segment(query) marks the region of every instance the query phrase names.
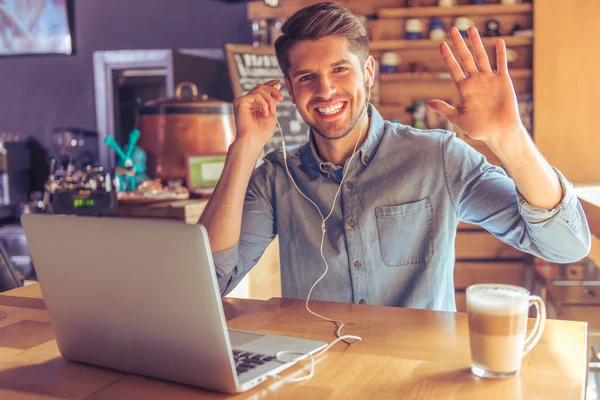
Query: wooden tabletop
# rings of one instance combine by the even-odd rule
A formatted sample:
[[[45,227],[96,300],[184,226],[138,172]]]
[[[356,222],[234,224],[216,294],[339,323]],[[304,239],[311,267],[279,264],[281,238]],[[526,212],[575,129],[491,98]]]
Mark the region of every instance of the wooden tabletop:
[[[316,361],[315,377],[303,383],[285,383],[281,381],[268,381],[250,391],[231,397],[237,399],[366,399],[504,399],[583,399],[586,368],[586,323],[549,320],[542,341],[524,358],[520,376],[509,380],[486,380],[474,377],[468,370],[470,359],[466,314],[386,307],[319,302],[310,302],[312,311],[346,322],[344,333],[361,336],[364,340],[350,346],[340,342]],[[36,284],[0,294],[0,399],[7,399],[163,399],[170,398],[185,399],[224,398],[228,396],[191,387],[67,361],[60,356],[51,329],[39,286]],[[334,325],[313,316],[306,311],[303,301],[274,298],[268,301],[224,299],[229,327],[329,341],[334,340]],[[309,371],[303,363],[287,371],[282,375],[297,377]]]

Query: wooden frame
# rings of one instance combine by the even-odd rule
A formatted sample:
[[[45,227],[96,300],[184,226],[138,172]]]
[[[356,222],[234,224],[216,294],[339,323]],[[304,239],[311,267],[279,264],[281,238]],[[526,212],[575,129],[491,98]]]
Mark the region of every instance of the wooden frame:
[[[259,56],[270,55],[275,55],[275,52],[273,48],[268,46],[262,46],[256,47],[251,45],[231,44],[225,44],[225,53],[229,75],[231,80],[234,97],[242,96],[244,93],[240,80],[240,76],[235,57],[237,53],[245,53],[254,54]],[[279,77],[283,78],[283,73],[281,73]],[[278,64],[275,64],[278,70],[279,68]]]

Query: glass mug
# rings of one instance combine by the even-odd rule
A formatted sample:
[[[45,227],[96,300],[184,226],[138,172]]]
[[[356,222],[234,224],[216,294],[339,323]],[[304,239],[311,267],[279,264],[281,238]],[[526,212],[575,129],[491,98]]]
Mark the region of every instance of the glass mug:
[[[546,320],[546,310],[545,305],[539,296],[532,296],[527,289],[517,286],[501,284],[478,284],[467,287],[466,296],[469,327],[469,337],[471,352],[471,370],[474,375],[484,378],[509,378],[515,376],[519,373],[522,359],[539,341],[543,333]],[[533,304],[536,308],[537,314],[535,325],[530,335],[526,337],[528,310]]]

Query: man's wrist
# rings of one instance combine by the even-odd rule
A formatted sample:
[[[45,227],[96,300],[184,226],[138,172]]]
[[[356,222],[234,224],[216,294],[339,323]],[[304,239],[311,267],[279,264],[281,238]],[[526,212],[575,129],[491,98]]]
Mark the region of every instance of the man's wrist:
[[[489,148],[500,160],[503,164],[508,163],[512,163],[512,161],[517,160],[524,155],[529,154],[535,149],[533,142],[526,129],[522,126],[508,132],[506,132],[498,138],[493,138],[485,142]]]
[[[236,138],[229,148],[228,153],[239,153],[252,156],[252,157],[257,160],[263,150],[265,144],[257,140],[249,138]]]

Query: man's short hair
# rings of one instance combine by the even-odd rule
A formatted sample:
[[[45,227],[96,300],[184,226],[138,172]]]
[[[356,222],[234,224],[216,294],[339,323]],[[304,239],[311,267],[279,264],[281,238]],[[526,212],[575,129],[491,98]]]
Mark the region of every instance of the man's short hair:
[[[335,3],[329,2],[323,2],[306,7],[298,11],[285,21],[281,29],[282,34],[275,42],[274,46],[279,64],[285,77],[289,79],[289,71],[290,65],[289,52],[298,42],[308,40],[314,41],[329,36],[338,36],[347,38],[350,51],[356,55],[363,63],[369,54],[369,42],[366,30],[360,20],[347,9]]]

